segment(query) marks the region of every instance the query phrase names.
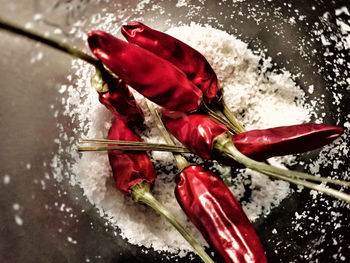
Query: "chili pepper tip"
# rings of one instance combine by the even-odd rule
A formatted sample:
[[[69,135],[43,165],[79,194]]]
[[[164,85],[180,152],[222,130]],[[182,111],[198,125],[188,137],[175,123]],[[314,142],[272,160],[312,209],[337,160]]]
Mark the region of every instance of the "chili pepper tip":
[[[138,32],[142,32],[144,30],[139,26],[144,25],[141,23],[136,21],[132,21],[121,27],[121,31],[124,36],[127,35],[131,37],[135,37],[136,31]]]

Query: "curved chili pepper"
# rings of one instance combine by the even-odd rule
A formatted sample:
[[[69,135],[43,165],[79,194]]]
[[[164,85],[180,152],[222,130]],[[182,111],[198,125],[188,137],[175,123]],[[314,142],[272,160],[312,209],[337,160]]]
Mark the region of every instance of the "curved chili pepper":
[[[321,124],[306,123],[304,124],[285,126],[259,130],[252,130],[242,133],[233,135],[233,142],[237,149],[243,154],[255,160],[265,160],[271,157],[306,152],[319,148],[331,142],[343,134],[344,129],[340,127]]]
[[[285,126],[261,130],[255,130],[249,131],[239,134],[232,135],[233,142],[236,148],[243,154],[257,160],[265,160],[270,157],[304,152],[312,150],[327,144],[339,137],[343,132],[342,127],[331,126],[320,124],[306,123],[308,124]],[[228,131],[226,127],[207,116],[198,114],[188,115],[163,109],[162,114],[162,119],[168,130],[183,144],[192,151],[203,158],[210,159],[217,157],[213,151],[213,141],[220,135]]]
[[[253,227],[237,200],[225,184],[212,173],[203,169],[202,167],[193,165],[184,169],[177,177],[177,184],[175,190],[175,194],[178,202],[188,217],[201,233],[205,239],[227,263],[260,262],[267,262],[263,248]]]
[[[138,46],[121,40],[105,32],[99,31],[92,31],[88,36],[88,40],[89,46],[93,54],[99,59],[112,71],[133,88],[152,101],[166,108],[186,112],[191,112],[198,109],[202,101],[202,92],[193,83],[189,81],[184,73],[174,65],[158,56]]]
[[[95,88],[99,95],[99,101],[117,118],[121,120],[130,126],[139,126],[143,124],[144,119],[144,115],[140,107],[137,103],[134,97],[123,80],[116,78],[110,78],[105,82],[102,78],[100,72],[96,72],[96,74],[92,78],[92,86]]]
[[[206,103],[211,104],[219,101],[222,97],[222,89],[219,88],[216,74],[206,59],[201,53],[179,40],[169,35],[151,28],[139,22],[134,21],[122,26],[121,31],[128,42],[136,44],[169,61],[172,63],[184,72],[189,80],[193,82],[202,92]]]
[[[116,183],[116,187],[125,195],[130,195],[130,189],[137,184],[143,182],[148,182],[152,184],[154,182],[156,175],[154,168],[149,158],[145,152],[135,151],[131,151],[110,150],[108,153],[109,161],[111,165],[114,179]],[[141,141],[127,126],[122,120],[115,119],[109,131],[108,139],[112,140],[135,141]]]

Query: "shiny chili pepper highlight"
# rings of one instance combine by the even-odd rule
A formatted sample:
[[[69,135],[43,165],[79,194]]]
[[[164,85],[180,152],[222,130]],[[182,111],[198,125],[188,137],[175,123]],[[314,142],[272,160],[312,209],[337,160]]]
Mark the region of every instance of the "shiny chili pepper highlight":
[[[263,248],[254,229],[237,200],[225,184],[212,173],[203,169],[202,167],[193,165],[184,169],[178,176],[178,181],[175,190],[175,194],[178,202],[188,217],[201,233],[205,239],[227,263],[240,263],[267,262]]]
[[[105,65],[120,78],[133,88],[152,101],[163,107],[173,110],[187,112],[191,112],[198,109],[202,101],[202,92],[193,83],[189,81],[184,73],[170,62],[138,46],[121,40],[103,31],[91,31],[88,36],[88,40],[89,46],[93,54]]]
[[[151,28],[139,22],[134,21],[122,26],[121,31],[128,42],[133,43],[171,62],[186,74],[187,78],[195,84],[203,93],[204,99],[207,104],[211,104],[219,101],[222,97],[222,91],[219,87],[216,74],[206,59],[201,53],[179,40],[169,35]]]
[[[114,179],[117,187],[122,193],[126,195],[130,195],[130,189],[138,183],[147,182],[151,184],[154,182],[156,175],[154,168],[149,158],[145,152],[135,151],[131,151],[109,150],[108,153],[109,161],[111,165]],[[141,141],[127,126],[122,120],[115,119],[109,131],[108,138],[110,140],[137,141]]]
[[[105,82],[102,78],[100,72],[96,72],[96,73],[92,78],[92,84],[93,88],[95,88],[99,95],[99,100],[115,117],[124,122],[131,127],[136,127],[142,125],[144,120],[144,115],[140,107],[137,103],[134,97],[123,80],[116,78],[110,78]]]

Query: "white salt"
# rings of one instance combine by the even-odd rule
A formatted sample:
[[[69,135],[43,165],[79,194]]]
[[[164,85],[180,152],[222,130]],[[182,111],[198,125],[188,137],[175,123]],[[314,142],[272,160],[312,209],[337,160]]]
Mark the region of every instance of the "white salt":
[[[3,183],[6,185],[10,183],[11,179],[9,175],[7,174],[3,176]]]
[[[15,218],[15,223],[20,226],[24,225],[23,224],[23,220],[19,215],[15,215],[14,220]]]
[[[208,26],[190,25],[170,29],[169,33],[197,49],[205,56],[216,72],[221,86],[224,91],[224,98],[231,111],[243,122],[248,129],[288,125],[310,121],[311,107],[304,100],[305,93],[293,80],[289,72],[276,73],[272,68],[271,59],[253,53],[245,43],[223,31]],[[122,195],[115,187],[111,174],[111,170],[106,152],[95,153],[89,152],[82,154],[76,152],[76,141],[69,139],[65,133],[63,124],[57,123],[57,129],[61,131],[58,154],[52,159],[51,165],[54,169],[54,176],[59,182],[65,175],[73,185],[78,183],[88,199],[110,223],[119,228],[121,236],[127,239],[130,243],[152,248],[156,250],[165,250],[175,253],[192,250],[174,228],[149,208],[136,204],[129,198]],[[79,137],[106,138],[112,117],[106,108],[98,102],[97,93],[90,87],[90,78],[94,70],[79,60],[75,60],[72,67],[76,72],[71,86],[61,88],[69,96],[62,102],[65,108],[64,115],[69,116],[76,125],[74,131]],[[247,169],[243,169],[232,179],[233,185],[231,189],[238,199],[243,196],[246,189],[242,183],[250,179],[251,197],[241,205],[251,220],[256,220],[259,216],[268,214],[272,208],[277,206],[290,192],[288,183],[276,180],[272,181],[267,177]],[[174,162],[171,154],[155,152],[150,155],[157,168],[159,163],[166,168],[158,171],[157,178],[153,190],[154,196],[175,215],[178,219],[202,244],[206,244],[199,233],[188,220],[177,203],[173,193],[175,185],[173,172]],[[140,94],[134,92],[136,98],[145,113],[145,123],[147,127],[141,136],[144,141],[160,142],[164,141],[151,118],[144,99]],[[279,166],[286,164],[292,164],[295,158],[291,155],[283,158],[276,158],[272,161]],[[116,26],[112,30],[109,23],[99,25],[102,30],[108,28],[110,33],[116,33]],[[217,170],[227,174],[231,169],[214,164]],[[61,167],[68,167],[70,172],[63,175]],[[63,149],[62,142],[69,145]],[[67,160],[66,154],[71,155]],[[147,4],[146,0],[141,4]]]

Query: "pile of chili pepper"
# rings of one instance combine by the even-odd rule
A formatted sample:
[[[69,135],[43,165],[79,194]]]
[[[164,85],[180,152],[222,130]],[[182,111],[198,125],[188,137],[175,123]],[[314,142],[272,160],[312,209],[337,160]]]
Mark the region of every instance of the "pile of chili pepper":
[[[305,180],[323,181],[342,184],[342,181],[325,178],[321,179],[310,175],[281,169],[247,158],[247,156],[259,161],[275,156],[297,153],[312,150],[331,142],[343,133],[343,128],[312,123],[244,132],[243,126],[239,126],[237,134],[231,134],[225,122],[221,123],[207,116],[192,113],[200,109],[201,105],[220,103],[222,98],[222,92],[218,85],[215,73],[201,54],[185,44],[163,33],[154,30],[138,22],[134,22],[122,27],[122,33],[130,43],[124,42],[104,32],[94,31],[89,34],[88,41],[92,52],[112,71],[145,96],[163,107],[162,119],[169,131],[191,151],[206,159],[214,158],[232,165],[239,163],[273,177],[302,185],[350,201],[349,197],[345,194],[329,191]],[[213,174],[196,165],[189,165],[177,155],[177,163],[182,163],[175,191],[177,199],[182,208],[207,241],[226,262],[267,262],[261,244],[253,228],[236,199],[222,181]],[[165,76],[170,78],[168,83],[163,82]],[[185,74],[177,75],[177,69]],[[191,96],[191,92],[196,95],[191,98],[182,96]]]
[[[225,262],[235,263],[236,262],[260,262],[262,263],[267,262],[263,248],[253,226],[248,219],[239,203],[227,186],[216,176],[211,172],[197,165],[190,165],[180,154],[174,154],[179,171],[176,177],[175,195],[179,204],[188,217],[201,233],[205,239],[210,245]],[[151,113],[156,120],[159,128],[163,136],[167,143],[173,145],[174,143],[162,122],[158,114],[152,105],[149,106]]]
[[[94,65],[97,71],[92,82],[98,93],[100,102],[106,106],[116,118],[111,126],[108,137],[111,146],[123,141],[133,146],[141,145],[140,139],[128,128],[141,125],[144,117],[142,111],[127,87],[128,84],[145,96],[164,108],[162,118],[169,131],[191,151],[206,159],[222,157],[222,161],[228,162],[232,165],[239,163],[273,177],[302,185],[350,202],[350,197],[345,193],[311,183],[305,180],[319,181],[348,186],[349,182],[317,177],[298,172],[279,169],[258,161],[274,156],[297,153],[312,150],[331,142],[343,133],[343,128],[318,124],[304,124],[243,132],[244,128],[235,121],[233,116],[228,113],[222,98],[222,91],[219,87],[215,73],[205,58],[197,51],[180,41],[137,22],[132,22],[122,28],[122,33],[130,43],[118,39],[102,31],[92,31],[88,37],[89,45],[97,60],[69,46],[46,39],[33,33],[0,21],[1,27],[37,40],[80,58]],[[182,208],[207,241],[226,262],[267,262],[263,249],[253,227],[244,213],[238,202],[224,183],[212,173],[196,165],[191,165],[180,155],[176,153],[175,158],[179,168],[175,193],[177,200]],[[109,147],[108,156],[117,188],[125,195],[131,195],[135,201],[149,205],[165,217],[186,239],[195,249],[204,262],[213,262],[203,249],[151,194],[150,189],[155,179],[155,170],[147,154],[137,147],[113,149]],[[223,124],[204,115],[193,113],[206,104],[223,109],[223,112],[236,128],[237,134],[232,134],[225,125],[233,127],[223,119]],[[180,148],[175,146],[162,124],[160,118],[153,109],[151,111],[157,120],[163,134],[170,145],[161,146],[165,149],[180,152]],[[113,76],[103,67],[102,63],[118,76]],[[220,119],[208,109],[208,114],[214,118]]]

